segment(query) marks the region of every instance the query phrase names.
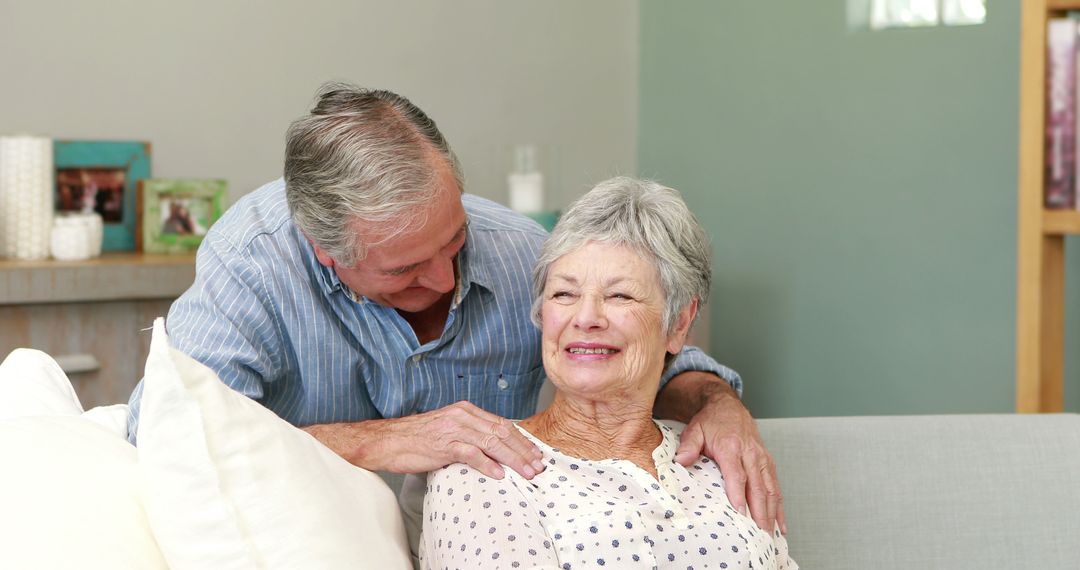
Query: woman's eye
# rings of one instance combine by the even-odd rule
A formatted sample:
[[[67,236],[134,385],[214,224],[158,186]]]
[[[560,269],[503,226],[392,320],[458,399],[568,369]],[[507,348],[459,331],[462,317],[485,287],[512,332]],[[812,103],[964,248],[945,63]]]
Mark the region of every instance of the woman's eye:
[[[570,292],[564,291],[555,291],[551,296],[552,299],[559,300],[565,300],[570,299],[574,296]]]
[[[630,295],[623,293],[614,293],[609,296],[612,298],[623,300],[632,300],[632,297]]]

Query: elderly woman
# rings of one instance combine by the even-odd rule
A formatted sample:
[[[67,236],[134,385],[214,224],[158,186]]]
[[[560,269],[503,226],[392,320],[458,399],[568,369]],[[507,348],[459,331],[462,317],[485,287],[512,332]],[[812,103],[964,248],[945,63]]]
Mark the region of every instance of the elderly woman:
[[[508,468],[504,479],[494,480],[463,464],[454,464],[428,476],[420,561],[423,568],[680,568],[795,568],[779,529],[762,530],[727,501],[718,465],[703,456],[687,469],[674,461],[679,432],[653,419],[653,404],[667,361],[680,350],[702,303],[707,299],[711,275],[706,235],[675,190],[649,182],[617,177],[599,184],[570,208],[544,246],[534,272],[535,299],[533,317],[542,330],[543,364],[557,392],[548,409],[518,423],[518,428],[542,450],[547,469],[528,481]]]

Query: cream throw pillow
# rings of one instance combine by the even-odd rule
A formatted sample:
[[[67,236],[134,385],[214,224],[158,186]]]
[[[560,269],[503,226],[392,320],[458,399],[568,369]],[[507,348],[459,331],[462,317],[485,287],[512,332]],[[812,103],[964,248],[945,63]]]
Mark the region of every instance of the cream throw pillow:
[[[393,493],[377,475],[349,464],[302,430],[297,429],[257,403],[225,386],[212,370],[168,346],[162,318],[157,319],[145,372],[141,419],[138,428],[138,454],[144,488],[143,499],[155,536],[172,569],[282,568],[411,568],[403,522]]]
[[[128,408],[127,404],[118,404],[93,408],[84,412],[80,401],[70,381],[57,362],[46,353],[36,349],[16,348],[0,364],[0,419],[34,416],[71,416],[78,415],[105,428],[126,442]]]
[[[138,497],[138,473],[136,451],[130,443],[91,421],[72,415],[40,415],[0,420],[0,447],[4,458],[0,476],[0,545],[0,568],[35,569],[77,568],[84,569],[144,569],[167,568],[152,534]]]
[[[27,348],[16,348],[0,364],[0,418],[10,418],[43,415],[78,415],[83,413],[83,408],[67,376],[53,358],[41,351]]]
[[[165,562],[150,530],[138,496],[137,452],[121,433],[101,423],[106,414],[103,410],[84,412],[66,375],[49,355],[37,350],[15,349],[0,365],[0,451],[3,457],[0,478],[0,568],[38,569],[69,568],[165,568]]]

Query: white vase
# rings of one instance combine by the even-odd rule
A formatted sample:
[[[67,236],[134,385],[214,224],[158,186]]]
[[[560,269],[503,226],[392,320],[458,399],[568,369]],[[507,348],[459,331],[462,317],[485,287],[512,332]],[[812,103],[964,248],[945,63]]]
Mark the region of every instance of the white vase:
[[[49,255],[53,213],[53,156],[51,139],[43,137],[17,136],[13,137],[0,137],[0,256],[27,260],[44,259]]]

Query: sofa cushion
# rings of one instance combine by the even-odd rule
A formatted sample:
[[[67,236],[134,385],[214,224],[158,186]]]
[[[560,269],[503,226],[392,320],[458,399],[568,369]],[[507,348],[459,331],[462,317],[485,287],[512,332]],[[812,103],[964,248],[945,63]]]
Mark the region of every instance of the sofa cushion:
[[[24,348],[19,348],[12,351],[0,365],[0,418],[9,418],[44,415],[78,415],[83,413],[83,408],[67,376],[53,358],[42,351]]]
[[[757,422],[767,447],[776,461],[784,497],[790,553],[805,568],[855,569],[926,568],[1080,568],[1080,549],[1074,544],[1080,532],[1080,415],[969,415],[772,419]]]
[[[126,415],[126,405],[84,411],[65,373],[49,355],[37,350],[20,348],[11,352],[0,365],[0,447],[4,459],[0,474],[0,507],[0,537],[4,537],[0,555],[0,568],[165,568],[165,563],[151,532],[138,495],[137,450],[128,443],[116,419]]]
[[[212,370],[168,346],[162,319],[157,319],[145,372],[141,419],[138,427],[139,461],[145,487],[144,501],[154,532],[172,569],[199,568],[409,568],[410,564],[404,530],[394,495],[377,475],[349,464],[302,430],[297,429],[257,403],[225,386]]]
[[[4,513],[0,517],[0,568],[74,568],[97,569],[131,568],[148,569],[166,567],[139,501],[136,449],[123,438],[90,420],[69,413],[0,419],[0,446],[4,459],[0,474],[0,504]]]
[[[70,381],[58,363],[51,356],[39,350],[16,348],[0,364],[0,419],[34,416],[73,416],[77,415],[98,425],[126,440],[127,404],[118,404],[93,408],[84,412],[80,401]]]

